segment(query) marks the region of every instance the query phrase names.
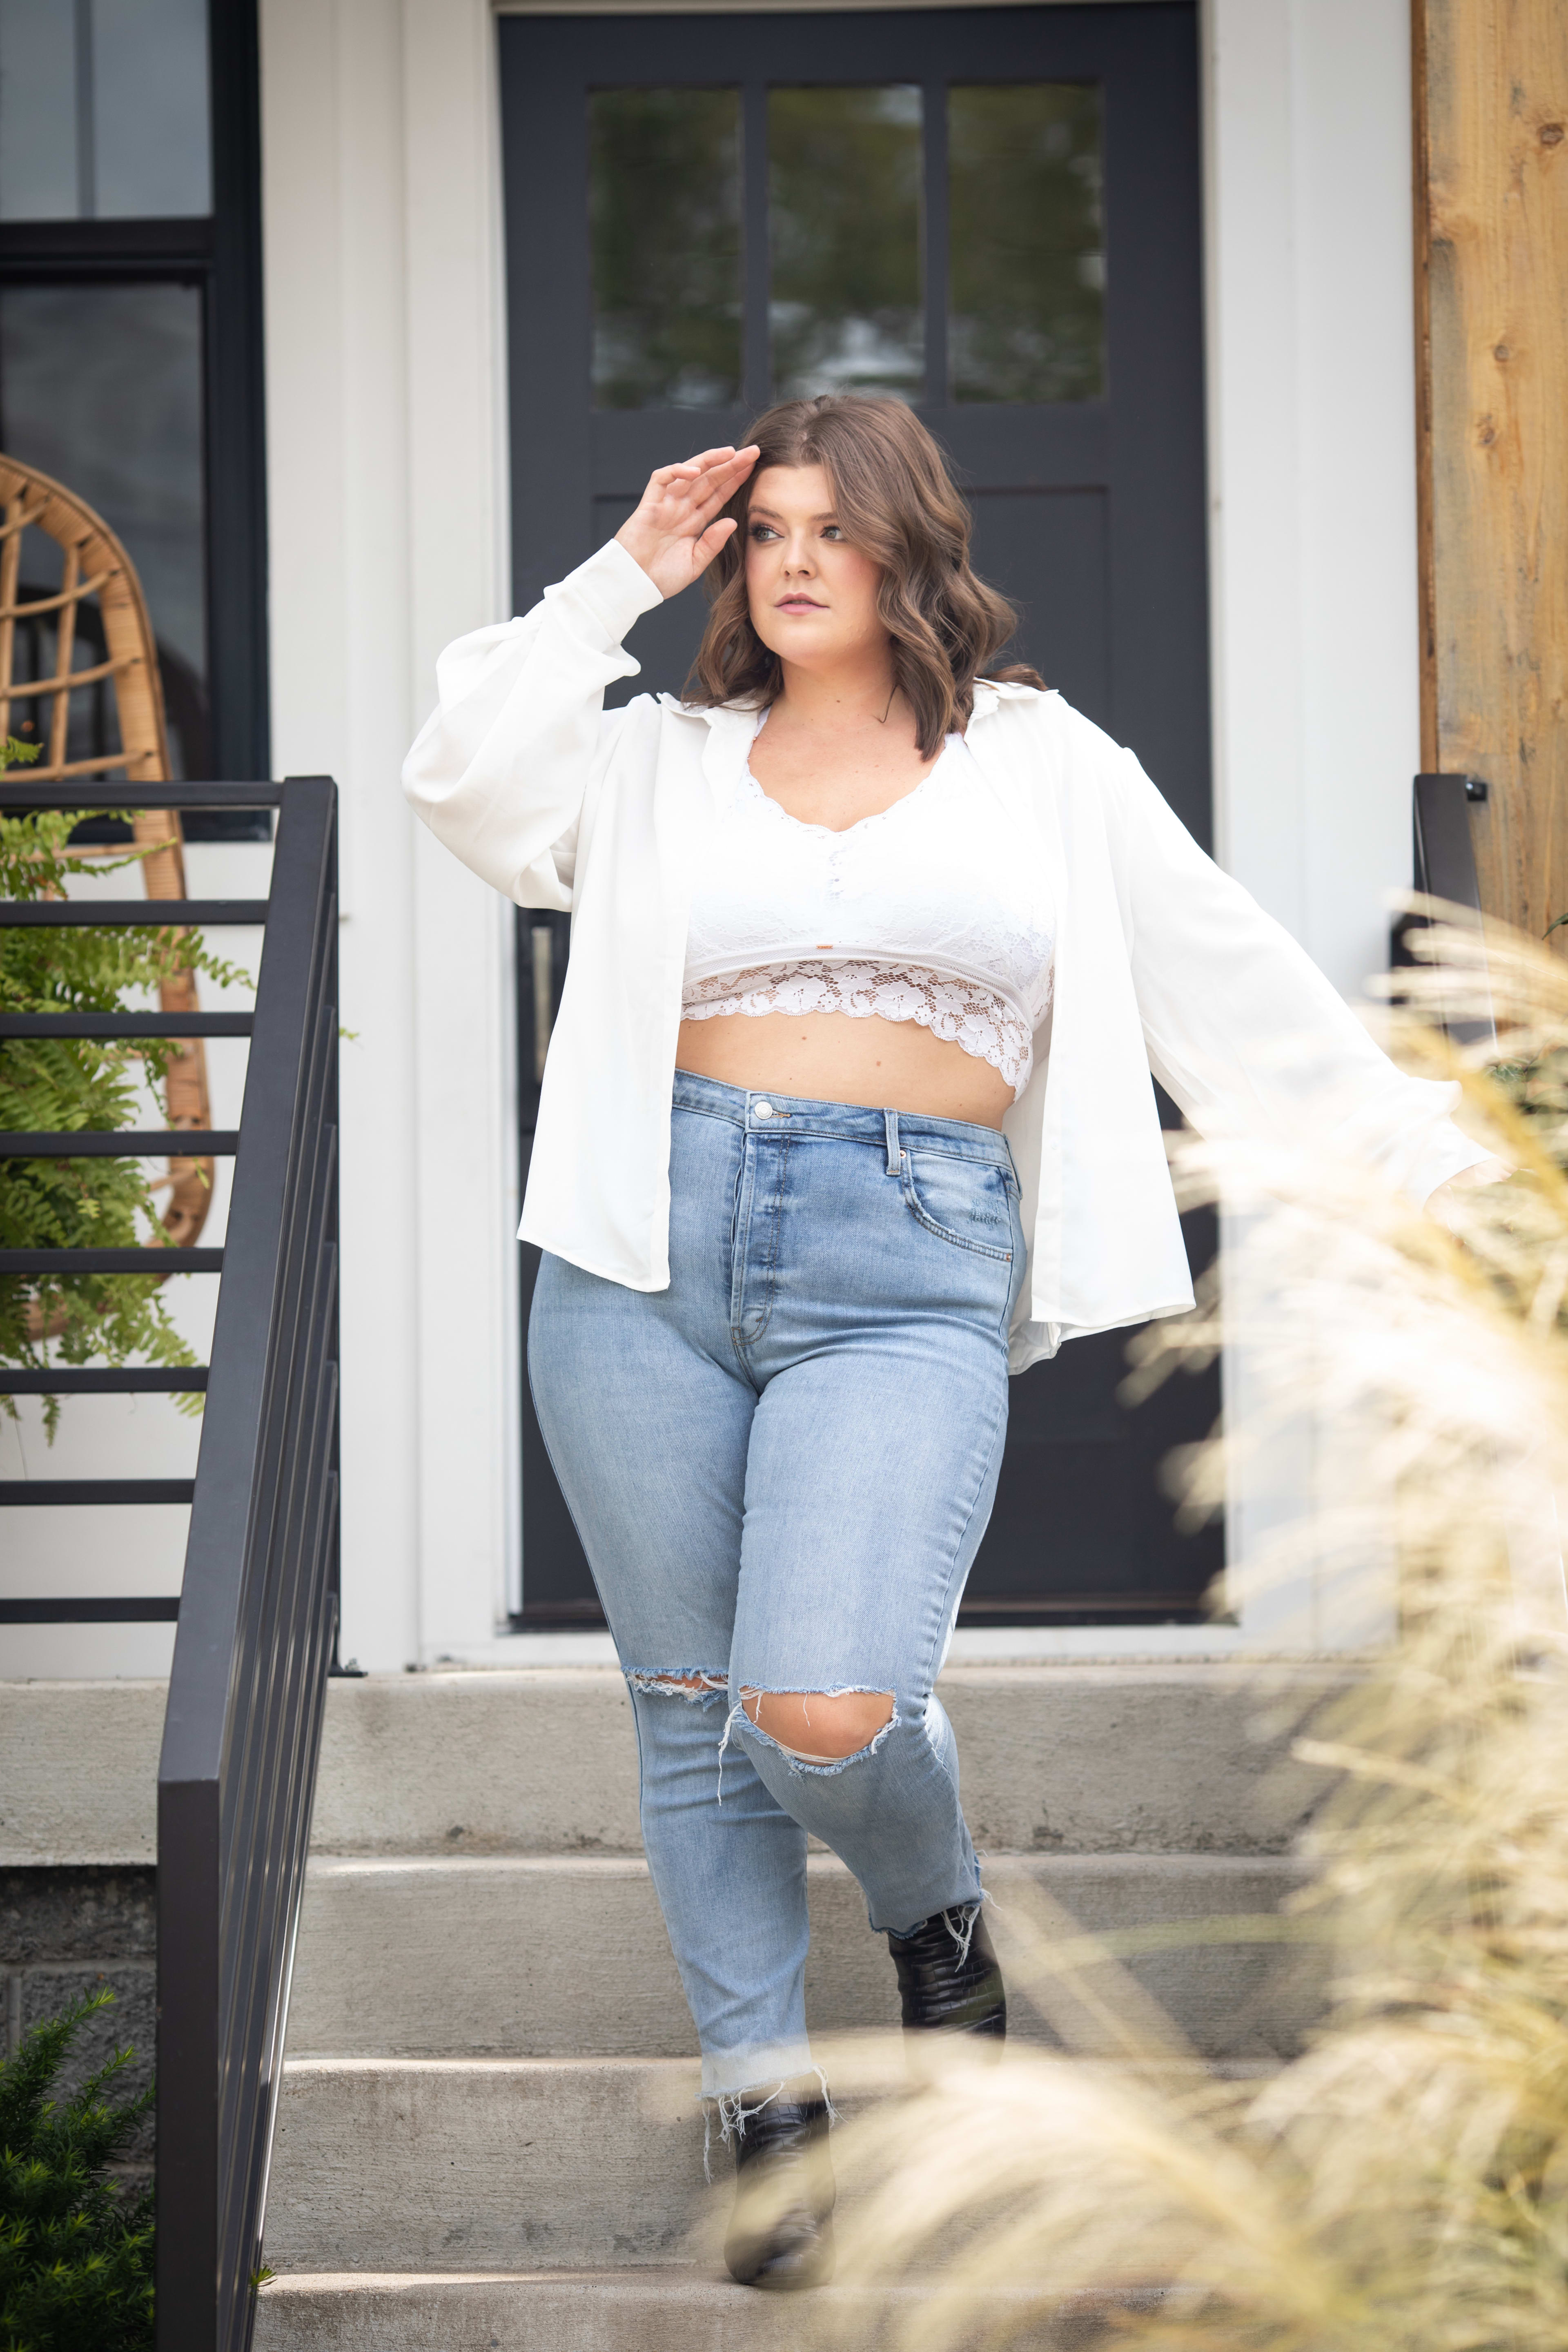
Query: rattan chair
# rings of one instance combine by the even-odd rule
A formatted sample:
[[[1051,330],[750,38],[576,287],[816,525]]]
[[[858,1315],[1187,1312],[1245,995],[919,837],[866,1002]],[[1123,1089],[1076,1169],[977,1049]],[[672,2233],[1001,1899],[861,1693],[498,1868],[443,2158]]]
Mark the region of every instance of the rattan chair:
[[[37,763],[12,776],[46,783],[82,778],[84,805],[91,803],[90,779],[122,776],[129,784],[169,782],[167,742],[155,642],[137,575],[121,542],[89,506],[47,475],[0,454],[0,738],[21,730],[13,706],[26,706],[43,751]],[[158,845],[139,862],[147,895],[153,901],[185,897],[182,832],[177,812],[153,809],[134,818],[135,842]],[[181,1245],[195,1243],[211,1205],[214,1164],[210,1160],[175,1159],[170,1162],[163,1224]],[[166,1075],[169,1127],[202,1130],[212,1126],[205,1047],[195,1039],[184,1041]],[[68,758],[71,698],[102,682],[110,688],[116,741],[88,758]],[[62,584],[56,593],[19,601],[24,536],[30,527],[42,532],[61,550]],[[161,1008],[175,1013],[197,1010],[195,975],[181,973],[160,987]],[[16,672],[19,636],[53,648],[47,676],[18,680]],[[72,667],[88,616],[95,614],[107,658]]]

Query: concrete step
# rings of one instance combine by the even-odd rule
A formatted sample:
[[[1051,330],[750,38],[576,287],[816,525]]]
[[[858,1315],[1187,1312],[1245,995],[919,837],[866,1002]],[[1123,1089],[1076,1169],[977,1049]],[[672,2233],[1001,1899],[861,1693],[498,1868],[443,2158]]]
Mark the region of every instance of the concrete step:
[[[705,2186],[699,2066],[681,2059],[295,2059],[284,2068],[264,2239],[266,2261],[280,2273],[462,2273],[523,2269],[612,2269],[685,2263],[716,2268],[732,2168],[713,2128],[711,2188]]]
[[[996,1852],[1283,1852],[1322,1784],[1298,1767],[1276,1773],[1289,1741],[1291,1710],[1342,1685],[1347,1669],[1322,1665],[1066,1663],[949,1669],[939,1686],[960,1733],[967,1813],[978,1843]],[[320,1852],[405,1854],[637,1852],[635,1748],[625,1687],[614,1669],[549,1667],[336,1680],[329,1689],[313,1843]],[[0,1684],[0,1866],[142,1864],[155,1859],[155,1780],[167,1685],[131,1682]]]
[[[549,1856],[426,1860],[312,1859],[308,1878],[289,2015],[289,2049],[295,2056],[689,2056],[697,2045],[646,1864],[639,1857]],[[1284,1857],[1159,1855],[994,1856],[984,1864],[996,1939],[1005,1963],[1036,1889],[1093,1931],[1275,1910],[1300,1874]],[[1289,2053],[1317,2011],[1319,1977],[1310,1961],[1263,1944],[1184,1948],[1142,1958],[1135,1971],[1205,2057],[1226,2063],[1271,2061]],[[820,1854],[807,1864],[814,1939],[807,1974],[808,2013],[816,2032],[849,2032],[897,2024],[897,1990],[885,1941],[868,1932],[863,1895],[837,1858]],[[1026,2003],[1015,2003],[1017,2031],[1037,2032]]]
[[[604,2268],[696,2258],[692,2232],[704,2212],[703,2126],[696,2104],[700,2070],[689,2062],[626,2059],[357,2060],[292,2061],[284,2070],[266,2226],[266,2261],[278,2271],[460,2272],[527,2268]]]
[[[910,2316],[927,2294],[920,2282],[905,2282],[884,2297],[833,2287],[805,2298],[763,2294],[692,2269],[642,2269],[631,2272],[521,2272],[435,2275],[324,2273],[275,2279],[259,2294],[254,2352],[797,2352],[823,2319],[837,2325],[836,2341],[867,2352],[889,2319]],[[1086,2298],[1073,2298],[1007,2341],[1023,2352],[1074,2352],[1103,2341],[1096,2324],[1101,2309]]]
[[[951,1668],[938,1685],[959,1735],[966,1814],[977,1843],[993,1851],[1061,1853],[1285,1851],[1322,1789],[1322,1778],[1285,1760],[1300,1706],[1343,1684],[1343,1669],[1190,1664],[1064,1664]],[[625,1684],[612,1668],[550,1668],[382,1677],[333,1685],[329,1706],[313,1838],[317,1852],[339,1853],[627,1853],[639,1850],[635,1744]]]

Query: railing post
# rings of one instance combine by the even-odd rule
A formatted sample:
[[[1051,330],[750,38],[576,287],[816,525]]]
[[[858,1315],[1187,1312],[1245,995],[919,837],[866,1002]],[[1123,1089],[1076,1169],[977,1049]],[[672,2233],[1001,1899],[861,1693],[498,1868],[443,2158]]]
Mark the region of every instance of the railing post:
[[[159,2352],[247,2352],[254,2315],[250,2278],[259,2260],[267,2176],[337,1599],[337,936],[334,788],[329,779],[295,779],[284,787],[159,1776],[159,2006],[156,2337]]]

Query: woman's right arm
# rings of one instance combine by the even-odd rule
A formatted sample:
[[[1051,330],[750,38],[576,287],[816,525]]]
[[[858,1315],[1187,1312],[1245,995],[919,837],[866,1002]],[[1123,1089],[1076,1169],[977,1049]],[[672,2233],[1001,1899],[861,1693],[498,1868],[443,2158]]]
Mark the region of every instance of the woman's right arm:
[[[621,643],[638,616],[695,579],[736,525],[714,519],[747,473],[756,452],[725,448],[655,472],[638,507],[618,535],[519,619],[475,632],[448,646],[437,662],[437,707],[417,738],[403,768],[404,788],[414,808],[441,841],[486,881],[520,904],[570,907],[573,842],[585,792],[608,758],[620,714],[602,711],[605,688],[638,668]]]

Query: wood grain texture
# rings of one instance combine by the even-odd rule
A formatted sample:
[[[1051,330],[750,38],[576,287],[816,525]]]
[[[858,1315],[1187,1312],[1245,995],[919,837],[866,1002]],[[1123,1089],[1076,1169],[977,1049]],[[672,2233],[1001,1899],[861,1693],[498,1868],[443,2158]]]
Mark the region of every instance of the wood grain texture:
[[[1538,934],[1568,906],[1568,8],[1562,0],[1413,0],[1422,657],[1422,767],[1483,776],[1491,796],[1471,814],[1483,906]]]

